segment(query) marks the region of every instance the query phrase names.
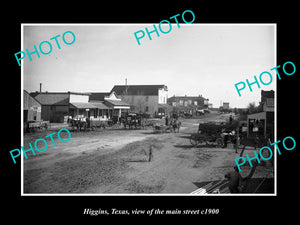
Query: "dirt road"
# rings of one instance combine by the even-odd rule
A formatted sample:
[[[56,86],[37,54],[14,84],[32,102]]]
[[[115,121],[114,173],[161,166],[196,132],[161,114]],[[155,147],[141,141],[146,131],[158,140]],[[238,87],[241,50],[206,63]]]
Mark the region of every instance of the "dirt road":
[[[52,147],[50,139],[48,150],[24,160],[24,193],[70,193],[121,194],[152,193],[163,194],[168,193],[172,194],[177,193],[183,194],[190,193],[198,188],[196,184],[200,182],[224,179],[224,174],[234,167],[234,159],[238,157],[233,148],[218,148],[206,147],[196,148],[192,147],[189,141],[190,134],[197,131],[199,119],[184,119],[180,133],[164,133],[160,134],[154,133],[152,129],[138,130],[110,129],[85,132],[71,132],[72,136],[69,142],[62,143],[54,139],[58,146]],[[28,146],[28,142],[32,143],[38,138],[53,132],[54,131],[25,135],[24,140],[24,146]],[[255,176],[272,177],[273,171],[258,167]],[[210,115],[200,120],[206,121],[211,120],[226,120],[226,115]],[[153,158],[149,163],[149,151],[152,147]],[[245,153],[250,153],[254,149],[248,148]]]

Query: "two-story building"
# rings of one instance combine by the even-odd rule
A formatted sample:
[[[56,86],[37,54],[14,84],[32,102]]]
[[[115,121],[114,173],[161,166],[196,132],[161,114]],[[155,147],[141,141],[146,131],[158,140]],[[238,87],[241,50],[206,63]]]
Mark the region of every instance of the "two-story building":
[[[188,95],[182,96],[175,96],[175,95],[167,99],[168,104],[172,106],[174,111],[186,112],[192,115],[195,114],[197,114],[197,111],[201,110],[206,109],[208,108],[209,102],[208,104],[209,99],[207,99],[201,96],[202,95],[196,96],[186,96]]]
[[[166,85],[116,85],[112,88],[111,92],[115,92],[124,102],[128,103],[131,107],[131,111],[139,113],[145,113],[156,116],[159,113],[165,113],[168,107],[167,105],[168,93],[168,89]]]

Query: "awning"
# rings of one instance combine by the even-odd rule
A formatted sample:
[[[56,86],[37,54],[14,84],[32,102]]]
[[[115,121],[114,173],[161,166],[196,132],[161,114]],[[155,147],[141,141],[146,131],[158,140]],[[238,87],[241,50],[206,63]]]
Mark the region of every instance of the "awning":
[[[110,106],[111,106],[115,109],[130,109],[130,105],[128,103],[118,100],[105,100],[105,103],[109,105]]]
[[[94,102],[92,103],[90,104],[92,104],[98,108],[99,109],[108,109],[110,108],[101,102],[96,102],[98,103]]]
[[[71,103],[70,104],[70,108],[81,109],[95,109],[98,107],[94,105],[95,104],[89,103],[73,102]]]

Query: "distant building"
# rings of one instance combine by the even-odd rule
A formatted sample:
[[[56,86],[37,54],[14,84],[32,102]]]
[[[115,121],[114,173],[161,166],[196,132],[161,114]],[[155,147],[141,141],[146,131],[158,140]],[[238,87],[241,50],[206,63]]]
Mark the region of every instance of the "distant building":
[[[199,109],[201,109],[208,108],[209,102],[208,104],[208,99],[205,98],[200,95],[198,96],[175,96],[175,95],[169,98],[168,99],[168,104],[175,107],[178,106],[183,106],[185,107],[190,106],[194,106]]]
[[[229,102],[223,102],[223,110],[229,110],[230,106],[229,108]]]
[[[209,103],[209,99],[207,99],[201,96],[202,95],[196,96],[175,96],[175,95],[169,98],[168,99],[168,104],[172,106],[173,107],[173,111],[178,113],[183,112],[189,113],[191,115],[195,114],[196,115],[198,114],[196,113],[201,111],[199,110],[208,109]]]
[[[119,96],[122,100],[130,105],[131,111],[139,113],[146,113],[152,115],[156,115],[159,113],[165,113],[167,107],[168,89],[166,85],[116,85],[112,88],[111,92],[115,92],[117,96]]]

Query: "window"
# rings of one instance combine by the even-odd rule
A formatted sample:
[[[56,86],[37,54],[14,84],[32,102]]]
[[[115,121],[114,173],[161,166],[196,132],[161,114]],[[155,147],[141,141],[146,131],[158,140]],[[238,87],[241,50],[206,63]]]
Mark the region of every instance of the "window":
[[[183,100],[179,100],[179,105],[183,105]]]
[[[145,112],[148,112],[149,111],[149,107],[147,105],[145,108]]]
[[[149,98],[149,96],[146,96],[145,101],[148,102]]]
[[[194,101],[194,105],[197,106],[198,105],[197,101]]]

